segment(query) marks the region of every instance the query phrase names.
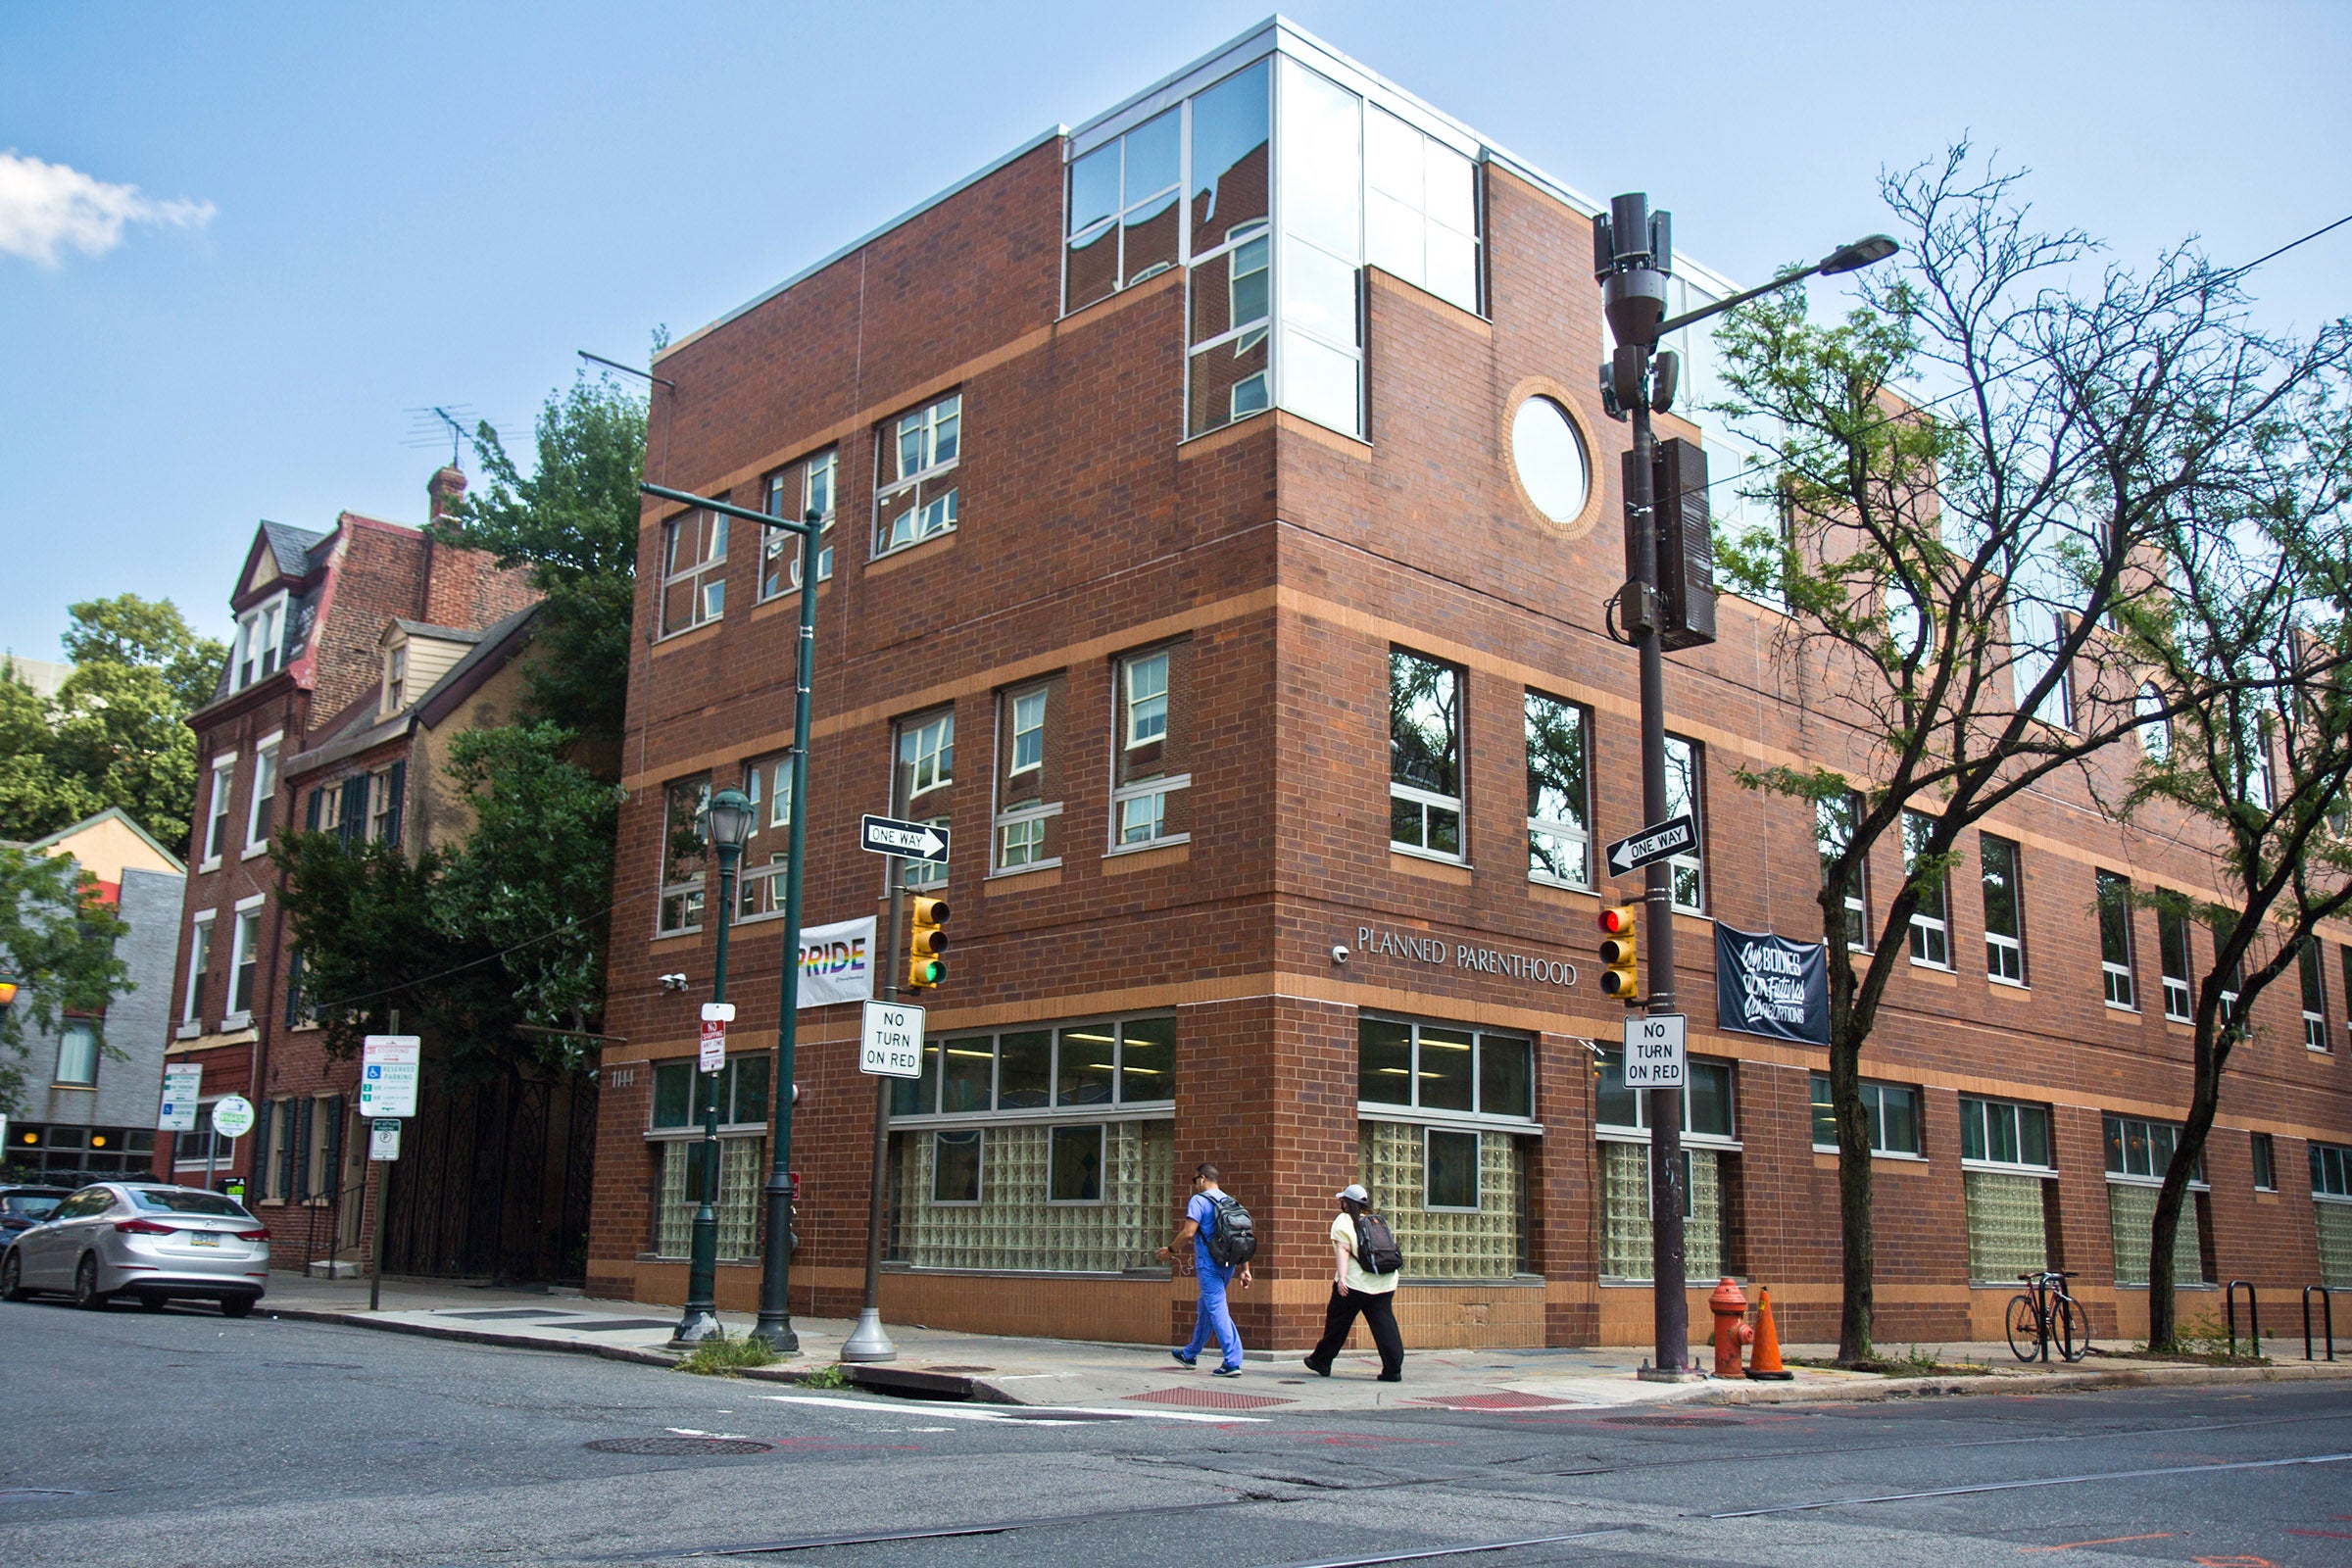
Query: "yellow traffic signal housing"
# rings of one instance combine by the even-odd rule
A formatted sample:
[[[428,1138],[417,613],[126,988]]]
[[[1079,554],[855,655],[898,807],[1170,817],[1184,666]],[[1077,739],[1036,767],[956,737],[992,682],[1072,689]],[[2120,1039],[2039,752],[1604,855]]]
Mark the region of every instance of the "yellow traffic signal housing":
[[[933,988],[941,984],[945,977],[944,955],[948,947],[948,937],[944,927],[950,915],[950,906],[944,899],[916,896],[911,899],[912,914],[906,986],[917,990]]]
[[[1601,988],[1604,994],[1630,1005],[1641,1004],[1641,997],[1638,973],[1638,937],[1640,905],[1603,906],[1596,917],[1603,936],[1598,954],[1602,964]]]

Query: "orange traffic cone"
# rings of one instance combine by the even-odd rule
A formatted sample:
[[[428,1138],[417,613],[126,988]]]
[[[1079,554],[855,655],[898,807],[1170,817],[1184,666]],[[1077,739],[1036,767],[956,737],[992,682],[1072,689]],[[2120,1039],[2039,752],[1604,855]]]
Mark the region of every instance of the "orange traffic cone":
[[[1768,1380],[1792,1380],[1794,1374],[1783,1366],[1775,1321],[1772,1312],[1768,1287],[1760,1287],[1758,1294],[1759,1320],[1756,1326],[1753,1348],[1746,1375],[1749,1379]]]

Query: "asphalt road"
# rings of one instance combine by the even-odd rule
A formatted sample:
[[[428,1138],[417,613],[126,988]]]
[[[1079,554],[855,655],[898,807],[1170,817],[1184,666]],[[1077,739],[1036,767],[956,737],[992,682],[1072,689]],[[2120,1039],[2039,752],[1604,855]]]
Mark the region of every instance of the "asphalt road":
[[[11,1565],[619,1564],[692,1560],[879,1568],[994,1563],[1263,1565],[1377,1561],[1416,1552],[1439,1564],[1941,1564],[2096,1556],[2105,1563],[2352,1564],[2352,1383],[1697,1412],[1550,1410],[1181,1420],[891,1401],[324,1325],[24,1303],[0,1307],[0,1538]],[[1242,1392],[1281,1395],[1281,1372],[1251,1369]],[[717,1437],[740,1452],[646,1453]]]

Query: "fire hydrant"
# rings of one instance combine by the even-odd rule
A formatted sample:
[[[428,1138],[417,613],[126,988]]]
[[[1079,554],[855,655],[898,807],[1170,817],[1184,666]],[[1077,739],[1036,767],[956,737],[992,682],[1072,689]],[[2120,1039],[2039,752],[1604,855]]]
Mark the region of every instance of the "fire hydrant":
[[[1709,1299],[1716,1320],[1714,1376],[1734,1378],[1742,1376],[1741,1348],[1753,1342],[1755,1330],[1744,1320],[1748,1303],[1737,1281],[1724,1276]]]

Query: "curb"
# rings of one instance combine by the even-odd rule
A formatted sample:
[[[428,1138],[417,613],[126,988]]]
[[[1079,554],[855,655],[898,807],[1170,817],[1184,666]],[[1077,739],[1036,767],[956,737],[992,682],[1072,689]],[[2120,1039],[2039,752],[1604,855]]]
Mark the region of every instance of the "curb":
[[[2051,1393],[2108,1389],[2166,1388],[2352,1379],[2352,1364],[2313,1363],[2242,1368],[2180,1366],[2040,1374],[1988,1373],[1958,1377],[1883,1378],[1822,1385],[1729,1383],[1696,1394],[1680,1402],[1724,1406],[1870,1402],[1908,1398]]]

